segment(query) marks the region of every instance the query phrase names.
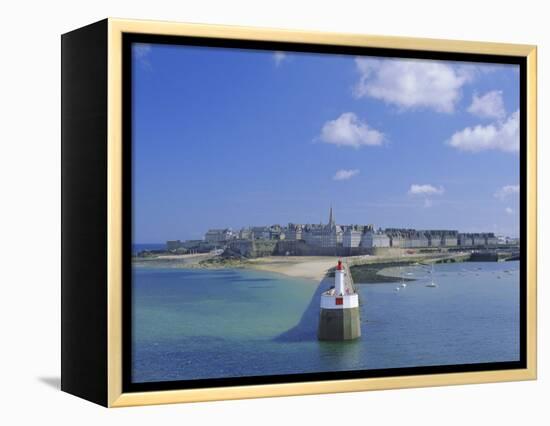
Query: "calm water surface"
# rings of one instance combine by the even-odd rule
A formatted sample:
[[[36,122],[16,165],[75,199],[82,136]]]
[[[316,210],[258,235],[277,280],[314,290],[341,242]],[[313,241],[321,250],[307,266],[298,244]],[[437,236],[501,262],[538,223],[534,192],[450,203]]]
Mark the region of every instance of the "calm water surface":
[[[436,265],[434,276],[439,287],[427,288],[427,272],[421,267],[409,267],[402,270],[406,277],[419,280],[407,283],[407,288],[396,291],[397,283],[357,284],[361,302],[362,337],[358,341],[330,343],[317,341],[316,333],[319,310],[319,295],[329,284],[271,273],[243,270],[197,270],[134,268],[133,297],[133,382],[140,382],[281,374],[507,361],[519,360],[519,262],[503,262],[499,263],[468,263]]]

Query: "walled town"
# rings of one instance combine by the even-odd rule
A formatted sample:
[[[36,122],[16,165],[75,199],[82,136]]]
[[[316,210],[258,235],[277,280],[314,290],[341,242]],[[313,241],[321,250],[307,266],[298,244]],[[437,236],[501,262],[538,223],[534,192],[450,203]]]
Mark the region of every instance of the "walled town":
[[[406,249],[433,249],[459,250],[470,249],[488,249],[501,247],[505,245],[515,245],[519,242],[510,238],[498,237],[493,232],[473,233],[460,232],[456,230],[427,230],[392,228],[376,228],[373,224],[359,225],[337,225],[331,207],[327,224],[297,224],[262,226],[251,226],[235,231],[230,228],[209,229],[201,240],[172,240],[166,242],[166,250],[173,253],[204,253],[215,251],[247,257],[257,257],[275,255],[314,256],[352,256],[370,254],[388,254]]]

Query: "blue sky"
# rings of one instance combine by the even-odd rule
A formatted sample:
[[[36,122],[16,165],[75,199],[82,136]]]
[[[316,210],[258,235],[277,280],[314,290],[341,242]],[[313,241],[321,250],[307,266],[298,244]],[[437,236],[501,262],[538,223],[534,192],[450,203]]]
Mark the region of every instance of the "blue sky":
[[[148,243],[201,238],[208,228],[293,223],[327,223],[329,206],[333,206],[337,224],[373,224],[383,227],[443,228],[517,235],[519,226],[519,73],[518,66],[277,52],[179,46],[134,44],[133,53],[134,243]]]

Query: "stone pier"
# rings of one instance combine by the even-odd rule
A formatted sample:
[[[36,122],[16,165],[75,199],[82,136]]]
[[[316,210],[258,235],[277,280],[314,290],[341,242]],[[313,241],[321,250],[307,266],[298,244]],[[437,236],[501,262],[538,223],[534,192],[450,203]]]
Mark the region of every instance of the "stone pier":
[[[318,335],[319,340],[334,341],[340,341],[357,339],[361,336],[359,304],[359,297],[355,288],[349,267],[339,262],[335,272],[335,286],[321,295]]]

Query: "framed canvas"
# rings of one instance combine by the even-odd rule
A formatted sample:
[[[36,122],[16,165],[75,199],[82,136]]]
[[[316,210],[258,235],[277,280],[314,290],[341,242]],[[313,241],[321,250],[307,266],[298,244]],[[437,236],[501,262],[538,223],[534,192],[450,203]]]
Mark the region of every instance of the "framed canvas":
[[[106,406],[120,406],[536,379],[536,47],[525,45],[325,33],[112,19],[107,19],[62,35],[62,390]]]

